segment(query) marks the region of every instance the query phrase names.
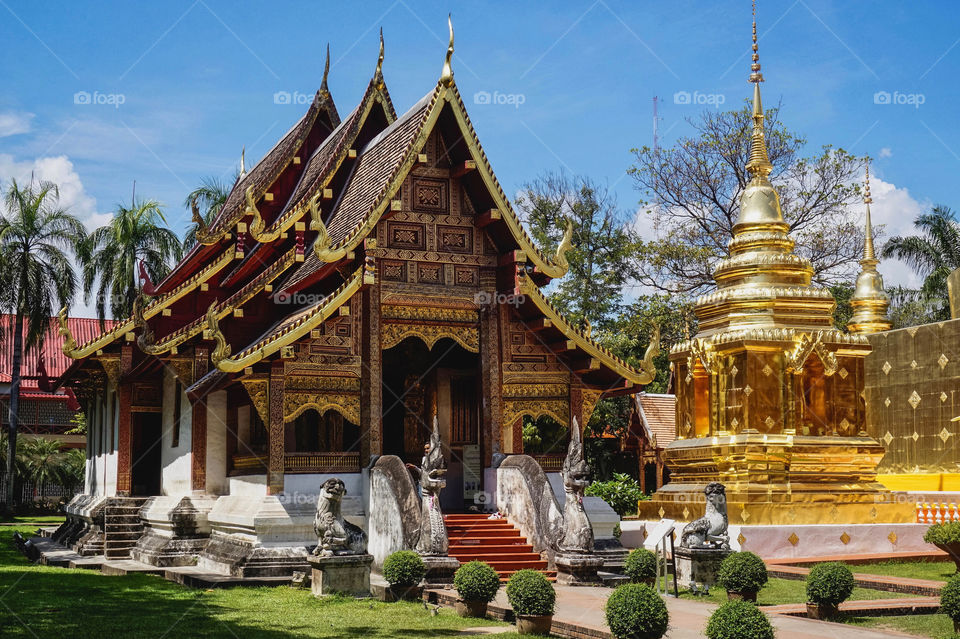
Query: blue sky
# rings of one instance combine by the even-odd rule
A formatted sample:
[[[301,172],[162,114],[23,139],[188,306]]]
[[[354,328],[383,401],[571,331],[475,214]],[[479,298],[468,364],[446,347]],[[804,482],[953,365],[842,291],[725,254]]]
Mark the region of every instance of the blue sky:
[[[452,10],[456,32],[455,74],[478,134],[508,194],[543,170],[562,168],[610,183],[624,209],[634,209],[639,198],[625,172],[631,162],[630,148],[652,143],[652,96],[661,96],[661,139],[665,146],[690,131],[684,119],[722,100],[721,108],[735,107],[749,95],[750,6],[745,0],[734,2],[414,2],[410,0],[370,3],[167,1],[155,3],[103,2],[91,3],[0,0],[0,63],[7,87],[0,97],[0,181],[36,172],[64,184],[64,200],[90,224],[102,223],[116,202],[129,199],[133,179],[139,194],[166,202],[173,227],[185,227],[184,195],[204,176],[231,177],[244,145],[249,166],[262,156],[306,108],[306,104],[276,104],[276,92],[311,97],[321,80],[325,43],[330,42],[333,62],[328,83],[342,115],[351,111],[375,69],[380,25],[386,40],[385,78],[400,113],[433,87],[441,68],[447,40],[446,14]],[[782,101],[784,122],[807,138],[812,151],[827,143],[876,158],[875,216],[894,233],[909,231],[911,218],[934,202],[960,207],[960,127],[956,126],[960,64],[960,14],[950,2],[833,2],[817,0],[761,1],[758,15],[765,104]],[[886,265],[887,280],[906,281],[894,265]],[[478,91],[495,96],[490,105],[473,102]],[[698,104],[682,104],[685,91]]]

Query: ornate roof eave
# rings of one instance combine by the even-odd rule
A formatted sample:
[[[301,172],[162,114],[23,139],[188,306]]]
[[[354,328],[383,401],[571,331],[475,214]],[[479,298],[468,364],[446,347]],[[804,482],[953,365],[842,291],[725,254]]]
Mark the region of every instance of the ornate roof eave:
[[[652,360],[659,348],[659,339],[654,339],[655,347],[649,350],[642,365],[642,370],[637,370],[597,343],[569,323],[558,310],[553,307],[536,284],[525,273],[519,276],[519,293],[536,306],[545,318],[549,319],[554,327],[575,343],[578,348],[590,356],[596,358],[604,366],[634,385],[639,386],[648,384],[654,380],[656,373]]]
[[[235,355],[221,358],[212,357],[218,370],[227,373],[240,372],[297,341],[307,335],[346,303],[351,297],[365,286],[375,282],[375,270],[371,264],[365,263],[342,285],[324,300],[306,310],[298,313],[299,317],[290,324],[282,324],[258,340]],[[224,338],[215,324],[209,329],[212,333],[209,337],[220,343]],[[229,354],[229,345],[225,350]]]
[[[296,248],[292,248],[278,260],[265,269],[253,280],[222,302],[215,305],[214,310],[218,320],[226,318],[242,307],[270,285],[274,280],[282,275],[296,260]],[[138,345],[143,352],[150,355],[158,355],[174,351],[181,345],[205,331],[207,317],[199,318],[168,335],[159,342],[147,341],[142,339],[146,332],[141,332],[141,339],[137,340]]]
[[[170,292],[156,297],[150,304],[143,308],[143,317],[148,319],[158,314],[211,278],[220,271],[235,258],[232,247],[226,251],[215,261]],[[61,310],[61,334],[66,338],[62,348],[65,355],[74,359],[81,359],[96,353],[133,330],[136,326],[135,320],[132,316],[118,323],[111,329],[103,333],[98,337],[82,345],[77,345],[65,323],[65,312]]]

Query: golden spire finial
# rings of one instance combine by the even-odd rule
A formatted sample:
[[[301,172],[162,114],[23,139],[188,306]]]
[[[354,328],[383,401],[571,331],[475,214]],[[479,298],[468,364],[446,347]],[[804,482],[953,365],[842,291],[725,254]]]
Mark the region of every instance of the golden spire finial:
[[[246,176],[245,159],[245,144],[242,148],[240,162],[240,167],[239,178],[241,179]]]
[[[869,156],[866,159],[865,187],[864,204],[865,202],[865,239],[863,259],[876,261],[872,229],[870,205],[873,201],[871,195],[869,177]]]
[[[865,236],[863,257],[860,261],[861,269],[856,281],[854,292],[850,302],[853,309],[853,314],[847,326],[850,332],[856,334],[873,333],[891,329],[891,323],[887,316],[889,299],[884,290],[882,278],[877,269],[880,260],[876,258],[872,228],[870,205],[872,201],[869,183],[869,156],[866,161],[864,204],[865,204]]]
[[[753,0],[752,7],[753,22],[752,23],[752,59],[750,81],[754,83],[764,81],[761,71],[761,67],[759,62],[758,45],[756,19],[756,0]]]
[[[328,88],[327,84],[330,64],[330,46],[327,42],[326,51],[326,57],[322,80],[320,88],[321,92],[328,92]]]
[[[750,82],[754,84],[753,107],[752,117],[753,121],[753,130],[748,163],[746,168],[751,177],[755,179],[764,179],[771,173],[773,168],[768,156],[765,141],[765,136],[763,123],[764,117],[759,83],[764,81],[760,68],[756,29],[756,0],[753,1],[752,56]]]
[[[451,62],[454,49],[454,32],[452,24],[452,14],[448,14],[449,43],[440,79],[440,83],[444,86],[448,87],[452,85],[453,81],[453,74]]]

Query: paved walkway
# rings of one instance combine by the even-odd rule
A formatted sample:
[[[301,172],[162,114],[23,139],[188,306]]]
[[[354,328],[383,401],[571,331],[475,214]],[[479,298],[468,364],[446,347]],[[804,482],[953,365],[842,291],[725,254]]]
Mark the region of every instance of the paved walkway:
[[[602,588],[562,586],[556,587],[558,597],[552,632],[556,635],[578,639],[606,639],[610,637],[606,624],[603,610],[606,600],[613,589]],[[768,614],[776,630],[778,639],[885,639],[905,636],[899,633],[870,630],[848,625],[818,621],[781,614]],[[709,616],[716,609],[715,605],[698,601],[667,597],[666,601],[670,615],[670,623],[666,638],[671,639],[702,639]],[[489,611],[494,617],[504,618],[509,610],[504,589],[500,589],[496,601],[490,604]],[[440,602],[451,604],[457,595],[451,589],[429,593],[438,597]]]

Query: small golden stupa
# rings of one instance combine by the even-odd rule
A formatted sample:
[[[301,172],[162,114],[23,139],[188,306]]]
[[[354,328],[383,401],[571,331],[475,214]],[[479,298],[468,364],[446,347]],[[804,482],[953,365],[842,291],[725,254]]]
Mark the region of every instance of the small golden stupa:
[[[670,350],[677,397],[677,440],[667,446],[664,459],[671,472],[671,481],[640,507],[640,518],[690,520],[701,515],[704,485],[715,480],[725,484],[730,524],[896,523],[913,521],[914,505],[900,502],[876,480],[876,467],[885,453],[882,444],[867,435],[864,391],[864,360],[872,348],[863,334],[847,334],[832,327],[835,301],[829,291],[810,285],[814,272],[810,261],[796,254],[780,206],[778,194],[768,178],[772,170],[765,141],[756,22],[754,18],[750,82],[753,86],[753,127],[747,171],[750,179],[742,195],[740,213],[728,246],[730,254],[713,271],[717,289],[696,300],[699,334]]]
[[[872,229],[870,205],[872,201],[869,180],[869,164],[866,171],[864,205],[865,203],[865,237],[863,257],[860,261],[861,270],[857,278],[854,294],[850,300],[854,311],[847,328],[850,332],[856,334],[869,334],[889,330],[892,325],[887,315],[890,300],[884,291],[882,278],[877,269],[879,262],[875,254]]]

